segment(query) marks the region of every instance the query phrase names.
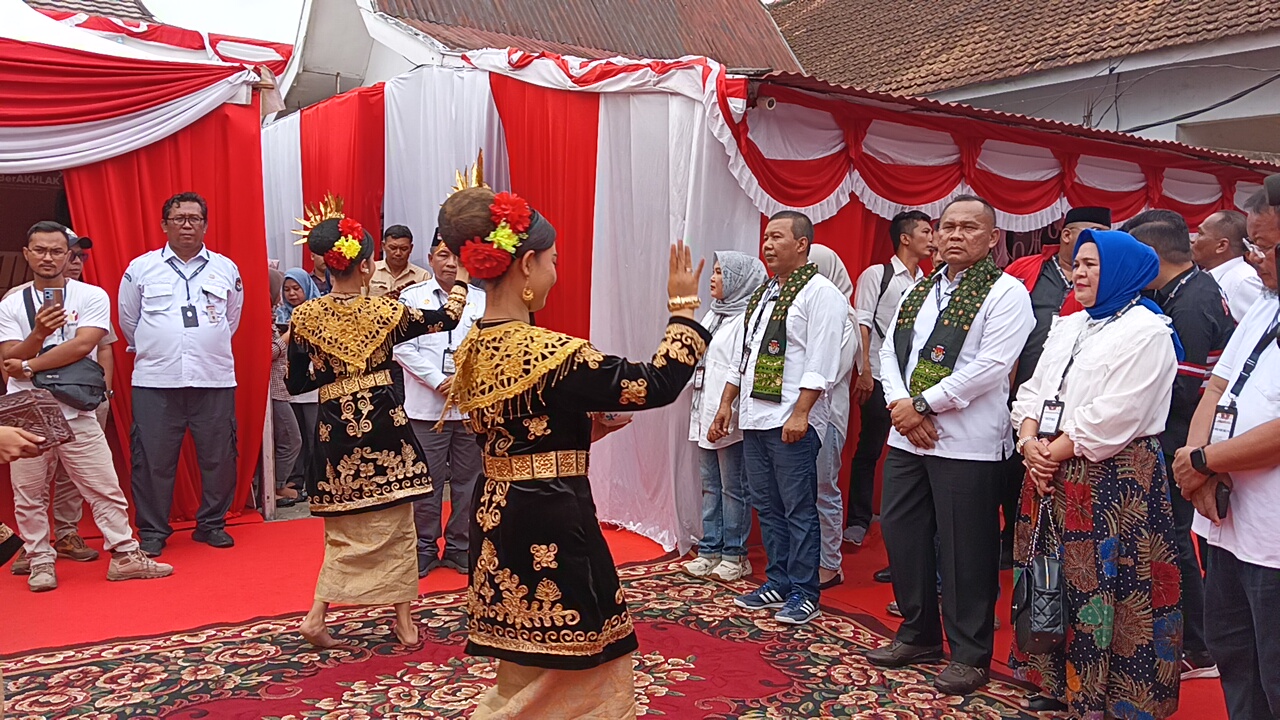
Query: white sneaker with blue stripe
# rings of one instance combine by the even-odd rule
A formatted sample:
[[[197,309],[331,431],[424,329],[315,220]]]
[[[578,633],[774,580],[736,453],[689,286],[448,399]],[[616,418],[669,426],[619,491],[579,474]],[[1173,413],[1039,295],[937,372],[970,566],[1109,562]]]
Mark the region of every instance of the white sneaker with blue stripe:
[[[800,625],[808,623],[819,615],[819,611],[815,601],[806,597],[802,593],[794,592],[788,596],[784,607],[774,616],[775,620],[781,623],[793,625]]]
[[[741,595],[735,598],[734,602],[738,607],[753,610],[782,608],[786,604],[783,596],[771,583],[767,582],[755,591]]]

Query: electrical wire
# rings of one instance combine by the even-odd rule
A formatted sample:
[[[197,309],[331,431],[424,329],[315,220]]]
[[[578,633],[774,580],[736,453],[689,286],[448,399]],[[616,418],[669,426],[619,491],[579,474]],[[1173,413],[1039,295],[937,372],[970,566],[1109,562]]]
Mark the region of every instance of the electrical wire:
[[[1222,100],[1200,109],[1192,111],[1164,120],[1136,126],[1122,131],[1128,133],[1134,133],[1156,127],[1189,119],[1198,116],[1236,101],[1280,79],[1280,72],[1272,75],[1265,80]]]

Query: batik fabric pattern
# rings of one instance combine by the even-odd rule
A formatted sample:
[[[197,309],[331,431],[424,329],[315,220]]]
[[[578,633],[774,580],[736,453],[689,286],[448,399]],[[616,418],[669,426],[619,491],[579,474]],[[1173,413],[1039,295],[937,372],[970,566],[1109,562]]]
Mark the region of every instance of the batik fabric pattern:
[[[484,482],[477,485],[470,541],[471,583],[468,596],[468,653],[546,669],[582,670],[596,667],[636,650],[637,643],[612,556],[600,529],[588,476],[593,421],[588,413],[637,411],[671,404],[682,392],[711,337],[694,321],[672,317],[658,351],[649,363],[635,363],[599,352],[586,341],[517,322],[477,326],[455,353],[457,371],[450,398],[480,435],[485,459]]]
[[[292,315],[287,386],[292,395],[319,389],[317,437],[325,471],[307,479],[311,513],[321,516],[343,515],[387,508],[432,493],[432,485],[425,459],[403,408],[403,375],[392,354],[394,345],[427,333],[455,329],[466,300],[466,285],[456,285],[441,311],[421,311],[384,297],[339,298],[330,295],[299,305]]]
[[[762,337],[757,358],[751,397],[781,403],[787,341],[786,323],[790,309],[797,295],[818,272],[817,265],[810,263],[799,268],[792,273],[780,290]],[[772,283],[766,283],[756,290],[749,300],[744,322],[749,324]],[[751,337],[752,333],[748,328],[746,336]]]
[[[1065,645],[1053,654],[1027,656],[1014,646],[1009,665],[1019,677],[1040,686],[1044,693],[1070,705],[1070,716],[1094,720],[1106,718],[1156,719],[1171,716],[1178,707],[1183,625],[1180,577],[1166,470],[1157,437],[1138,438],[1114,457],[1098,463],[1077,457],[1062,464],[1054,478],[1053,522],[1061,530],[1059,547],[1066,584],[1068,628]],[[1020,565],[1027,562],[1037,504],[1033,484],[1027,481],[1024,488],[1015,541],[1015,557]]]

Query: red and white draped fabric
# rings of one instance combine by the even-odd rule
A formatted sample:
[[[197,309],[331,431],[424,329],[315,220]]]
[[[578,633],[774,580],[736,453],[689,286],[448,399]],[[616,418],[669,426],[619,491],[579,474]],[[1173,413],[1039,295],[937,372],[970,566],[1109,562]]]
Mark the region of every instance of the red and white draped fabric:
[[[510,50],[468,52],[468,69],[421,67],[384,84],[385,105],[384,225],[407,224],[418,237],[429,238],[455,177],[483,148],[488,183],[524,196],[557,227],[560,281],[538,323],[591,339],[601,350],[639,359],[653,353],[664,325],[667,245],[681,236],[708,260],[717,249],[757,253],[762,220],[780,209],[801,209],[816,222],[816,240],[835,249],[852,274],[889,258],[888,219],[901,210],[919,207],[936,216],[948,199],[966,191],[987,196],[997,208],[1002,229],[1032,231],[1058,221],[1071,205],[1108,205],[1120,221],[1150,206],[1178,209],[1194,224],[1217,209],[1236,207],[1261,177],[1245,165],[1200,161],[1182,154],[934,111],[906,113],[879,102],[847,102],[765,82],[749,98],[747,82],[709,59],[693,57],[672,61],[582,60]],[[698,535],[700,485],[692,446],[687,440],[688,398],[673,407],[640,413],[632,427],[601,442],[593,451],[592,480],[600,518],[684,551]],[[346,187],[351,181],[335,171],[306,178],[307,153],[325,150],[309,139],[305,120],[279,123],[265,130],[268,205],[281,203],[272,238],[299,214],[300,187]],[[337,109],[324,131],[340,137]],[[377,134],[366,121],[362,134]]]
[[[114,300],[124,270],[134,257],[164,244],[160,212],[165,199],[184,190],[202,193],[210,204],[207,245],[238,263],[244,283],[247,303],[234,345],[237,360],[238,484],[232,515],[239,514],[251,496],[252,479],[261,448],[263,420],[267,402],[270,326],[263,230],[259,108],[251,89],[258,76],[238,64],[170,62],[58,23],[15,0],[0,0],[0,79],[0,173],[63,171],[73,228],[98,241],[85,270],[86,279],[104,288]],[[122,485],[129,493],[130,359],[122,343],[117,346],[112,417],[119,451],[115,458]],[[199,469],[189,448],[184,454],[175,489],[173,521],[192,520],[200,501]],[[0,499],[0,519],[11,513],[12,504]],[[9,492],[7,483],[0,485],[0,494]]]

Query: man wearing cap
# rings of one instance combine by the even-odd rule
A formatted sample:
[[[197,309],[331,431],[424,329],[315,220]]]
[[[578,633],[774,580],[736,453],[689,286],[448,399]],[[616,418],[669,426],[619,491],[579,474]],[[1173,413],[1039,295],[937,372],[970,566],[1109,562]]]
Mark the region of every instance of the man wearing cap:
[[[415,501],[415,521],[418,538],[418,560],[420,577],[441,564],[463,574],[470,572],[468,558],[472,497],[483,468],[480,446],[457,409],[446,409],[446,398],[454,373],[453,355],[473,325],[485,312],[485,294],[472,288],[457,328],[448,332],[430,333],[395,347],[394,357],[405,370],[405,410],[423,450],[429,471],[435,480],[448,482],[451,510],[444,534],[445,542],[443,557],[439,553],[437,542],[441,535],[442,491]],[[410,286],[400,293],[399,300],[408,306],[424,310],[438,310],[443,306],[457,274],[458,259],[436,235],[430,258],[434,278]],[[437,433],[436,426],[443,420],[441,431]]]
[[[396,297],[399,292],[412,285],[426,281],[431,277],[431,273],[409,261],[413,248],[413,236],[411,231],[406,225],[392,225],[384,233],[382,244],[383,259],[374,263],[374,270],[369,283],[368,294],[372,296],[387,296]]]
[[[1031,295],[1032,307],[1036,323],[1017,363],[1011,388],[1011,398],[1016,396],[1018,389],[1033,375],[1055,318],[1084,310],[1074,296],[1072,278],[1075,246],[1079,235],[1084,229],[1111,230],[1111,210],[1100,207],[1072,208],[1065,217],[1059,243],[1044,246],[1040,254],[1021,258],[1011,263],[1004,271],[1022,281]],[[1002,568],[1012,567],[1013,530],[1016,522],[1020,492],[1025,470],[1021,456],[1015,453],[1002,464],[1002,475],[1005,479],[1005,492],[1003,501],[1004,529],[1002,536]]]
[[[119,291],[119,316],[123,336],[136,354],[133,375],[132,486],[142,550],[152,557],[159,556],[172,532],[169,521],[181,443],[190,428],[201,472],[202,498],[192,539],[220,549],[235,545],[224,529],[236,486],[235,366],[231,343],[240,321],[244,295],[240,274],[234,262],[206,247],[207,204],[200,195],[188,192],[173,196],[162,206],[162,226],[169,243],[132,261],[123,276]]]
[[[90,562],[98,559],[100,553],[86,545],[77,530],[83,515],[84,500],[60,462],[54,465],[53,489],[54,547],[58,557],[80,562]],[[103,368],[108,397],[95,411],[99,424],[105,432],[112,392],[114,363],[112,346],[118,339],[112,328],[97,347],[97,362]],[[66,232],[69,244],[68,262],[64,274],[65,279],[80,281],[87,256],[93,245],[91,238],[78,236],[67,227]],[[25,551],[21,551],[11,567],[12,575],[29,575],[30,567]],[[28,289],[34,281],[28,281],[5,292],[4,298]]]
[[[1212,214],[1202,222],[1196,231],[1192,241],[1192,250],[1196,264],[1211,275],[1216,280],[1228,302],[1232,317],[1237,323],[1241,321],[1251,307],[1263,294],[1264,286],[1255,268],[1246,261],[1247,218],[1244,214],[1229,209]]]

